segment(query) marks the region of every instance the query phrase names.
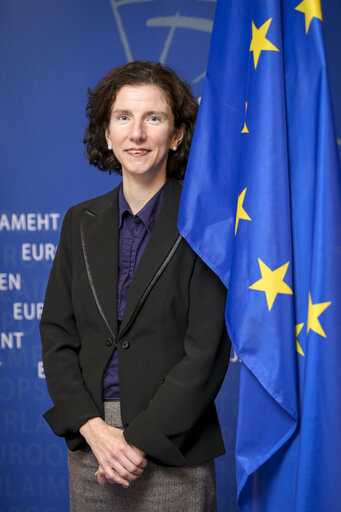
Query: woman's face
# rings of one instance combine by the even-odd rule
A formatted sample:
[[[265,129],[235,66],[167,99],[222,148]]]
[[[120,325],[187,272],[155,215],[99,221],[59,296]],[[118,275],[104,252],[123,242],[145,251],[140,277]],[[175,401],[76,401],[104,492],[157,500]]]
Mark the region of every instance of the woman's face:
[[[128,174],[134,176],[148,173],[151,177],[155,175],[166,175],[166,168],[169,149],[178,146],[184,134],[184,129],[174,130],[174,118],[171,107],[163,90],[153,85],[143,85],[133,86],[125,85],[118,91],[115,102],[112,107],[109,124],[105,132],[107,143],[111,146],[116,157],[121,164],[123,177]]]

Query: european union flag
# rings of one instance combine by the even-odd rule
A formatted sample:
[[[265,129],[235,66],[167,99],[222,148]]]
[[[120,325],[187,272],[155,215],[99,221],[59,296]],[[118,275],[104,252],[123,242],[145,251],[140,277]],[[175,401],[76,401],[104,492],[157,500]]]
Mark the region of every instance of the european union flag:
[[[340,174],[330,102],[322,35],[323,19],[320,0],[218,0],[206,78],[181,201],[179,227],[182,234],[201,257],[220,277],[228,289],[226,321],[235,350],[241,360],[240,390],[236,456],[239,504],[242,511],[293,512],[335,512],[341,510],[341,369],[341,344],[339,331],[341,306],[341,191]]]

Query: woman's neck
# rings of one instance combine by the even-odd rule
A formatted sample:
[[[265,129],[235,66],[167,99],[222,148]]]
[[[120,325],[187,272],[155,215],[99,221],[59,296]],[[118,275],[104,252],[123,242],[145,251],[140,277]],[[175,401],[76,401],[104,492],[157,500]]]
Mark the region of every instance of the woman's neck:
[[[146,203],[157,193],[164,184],[166,180],[165,174],[159,174],[151,178],[145,175],[132,176],[123,174],[123,190],[124,196],[131,210],[134,215],[141,210]]]

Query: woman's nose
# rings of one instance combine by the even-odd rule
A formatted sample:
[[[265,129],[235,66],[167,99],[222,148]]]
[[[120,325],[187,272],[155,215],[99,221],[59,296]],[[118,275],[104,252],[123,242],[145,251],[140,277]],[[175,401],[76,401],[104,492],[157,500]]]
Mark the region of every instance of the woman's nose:
[[[142,120],[134,120],[134,121],[131,127],[131,131],[130,136],[131,140],[136,141],[140,141],[145,139],[146,135],[145,136],[145,131]]]

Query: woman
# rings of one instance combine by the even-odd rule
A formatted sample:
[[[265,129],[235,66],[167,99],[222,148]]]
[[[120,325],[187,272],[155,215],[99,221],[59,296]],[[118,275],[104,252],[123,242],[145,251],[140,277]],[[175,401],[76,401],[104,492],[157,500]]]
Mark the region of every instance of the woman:
[[[72,207],[65,216],[60,241],[48,284],[40,327],[46,380],[54,405],[44,416],[56,434],[64,437],[69,448],[70,494],[71,511],[174,511],[180,509],[197,512],[215,510],[214,467],[213,458],[222,454],[224,449],[214,401],[226,371],[230,346],[224,324],[225,287],[180,236],[177,229],[177,214],[181,190],[180,180],[184,175],[198,106],[188,87],[168,68],[146,61],[137,61],[110,71],[89,94],[87,113],[89,121],[85,136],[89,161],[100,169],[122,172],[122,185],[105,195]]]

